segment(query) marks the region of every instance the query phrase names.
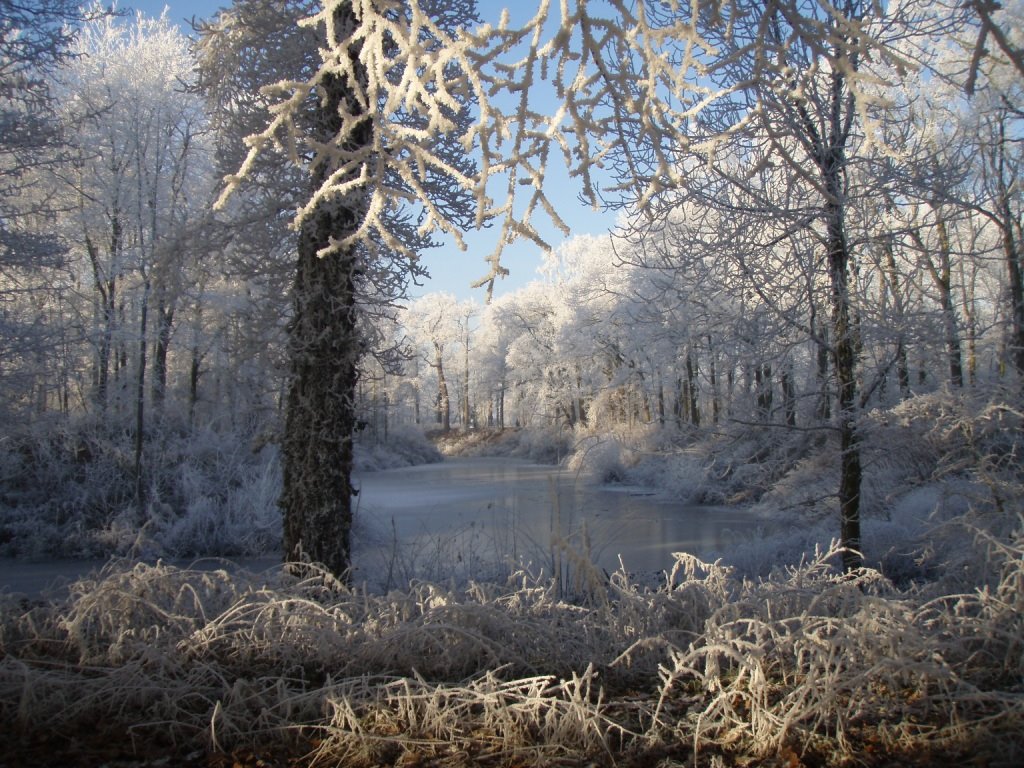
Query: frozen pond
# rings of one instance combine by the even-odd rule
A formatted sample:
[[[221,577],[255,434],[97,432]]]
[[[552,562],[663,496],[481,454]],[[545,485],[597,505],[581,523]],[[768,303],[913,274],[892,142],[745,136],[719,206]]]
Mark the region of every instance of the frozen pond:
[[[361,489],[356,516],[356,563],[365,560],[366,567],[381,568],[367,556],[374,551],[392,563],[412,559],[420,570],[436,562],[439,575],[447,565],[470,577],[485,576],[486,563],[512,559],[543,567],[549,574],[578,553],[609,572],[618,568],[620,555],[628,571],[649,573],[672,567],[672,552],[684,551],[699,555],[727,549],[732,539],[753,534],[759,523],[750,512],[737,508],[696,505],[661,498],[644,489],[594,484],[566,469],[504,458],[452,459],[445,463],[367,473],[357,479]]]
[[[507,458],[450,459],[444,463],[358,474],[353,542],[354,580],[376,587],[393,587],[414,577],[434,580],[498,578],[515,563],[528,564],[534,573],[572,575],[574,559],[581,557],[610,573],[622,562],[631,573],[653,574],[673,566],[672,552],[685,551],[700,556],[728,550],[731,542],[754,535],[763,523],[743,509],[687,504],[658,497],[645,489],[596,485],[566,469]],[[102,566],[104,562],[76,560],[29,562],[0,557],[0,590],[33,595],[69,582]],[[273,571],[281,563],[277,553],[260,558],[238,558],[237,566],[254,572]],[[168,561],[181,567],[215,568],[232,567],[223,560]]]

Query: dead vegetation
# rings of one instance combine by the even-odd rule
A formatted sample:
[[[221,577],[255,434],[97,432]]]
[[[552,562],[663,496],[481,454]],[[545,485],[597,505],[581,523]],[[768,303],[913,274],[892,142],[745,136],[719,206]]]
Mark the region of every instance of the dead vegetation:
[[[637,586],[623,573],[584,579],[574,601],[559,600],[548,582],[520,570],[505,584],[470,584],[463,589],[418,582],[384,596],[348,588],[313,568],[300,579],[283,573],[233,575],[121,562],[73,585],[68,598],[27,606],[5,595],[0,626],[0,715],[8,752],[50,741],[57,756],[77,743],[80,757],[100,745],[120,744],[125,753],[173,755],[182,762],[235,754],[278,756],[263,764],[346,765],[666,765],[874,765],[947,762],[970,755],[977,765],[1013,764],[1024,755],[1024,544],[1020,525],[1004,540],[973,530],[983,581],[963,590],[897,589],[874,570],[846,576],[836,569],[836,551],[821,552],[798,567],[759,583],[738,581],[726,567],[683,555],[658,589]]]
[[[746,766],[1021,765],[1024,761],[1024,486],[1019,461],[1020,415],[988,409],[969,419],[955,414],[914,428],[943,441],[937,475],[958,478],[967,507],[956,517],[936,507],[929,530],[904,557],[926,565],[897,583],[873,568],[844,574],[836,548],[815,550],[794,566],[775,565],[763,578],[744,577],[730,566],[680,553],[660,584],[640,583],[624,571],[606,575],[579,553],[564,552],[573,565],[572,588],[520,566],[502,583],[413,581],[388,593],[346,586],[323,571],[252,573],[185,569],[122,561],[71,585],[68,593],[35,603],[0,593],[0,766],[61,765],[355,766]]]

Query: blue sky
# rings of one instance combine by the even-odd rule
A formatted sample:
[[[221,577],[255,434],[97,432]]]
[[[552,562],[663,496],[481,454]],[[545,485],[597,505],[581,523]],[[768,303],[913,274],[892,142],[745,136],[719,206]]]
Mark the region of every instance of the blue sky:
[[[496,234],[492,231],[467,233],[468,250],[464,252],[453,246],[433,249],[423,255],[423,260],[433,277],[421,287],[412,289],[415,296],[434,291],[448,291],[463,299],[473,297],[481,304],[485,297],[482,289],[472,290],[470,284],[487,273],[488,269],[484,260],[494,249]],[[549,169],[550,185],[555,186],[555,193],[549,192],[551,199],[560,206],[560,212],[573,234],[597,234],[607,231],[615,219],[610,215],[594,211],[587,206],[576,203],[577,190],[560,167]],[[188,19],[200,19],[212,16],[221,8],[230,5],[229,0],[136,0],[129,2],[122,0],[117,5],[122,8],[133,8],[151,16],[158,16],[166,7],[171,21],[179,23],[189,33]],[[502,259],[504,266],[510,270],[510,276],[495,285],[495,297],[507,293],[538,277],[537,268],[542,264],[542,255],[537,245],[521,241],[506,247]],[[497,20],[506,3],[493,0],[478,0],[483,18]],[[551,246],[556,247],[566,238],[553,226],[543,226],[540,219],[534,223]],[[564,194],[556,189],[563,186]]]

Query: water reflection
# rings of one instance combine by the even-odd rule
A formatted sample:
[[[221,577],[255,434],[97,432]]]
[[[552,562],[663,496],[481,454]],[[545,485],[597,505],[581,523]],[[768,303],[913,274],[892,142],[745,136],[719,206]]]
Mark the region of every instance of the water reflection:
[[[552,573],[578,553],[609,572],[619,568],[620,558],[629,571],[651,573],[672,567],[672,552],[685,551],[699,556],[727,549],[730,541],[747,534],[757,525],[749,512],[735,508],[685,504],[661,498],[639,489],[597,486],[567,470],[515,460],[490,458],[450,460],[442,464],[366,473],[361,478],[356,532],[380,551],[391,549],[393,562],[412,553],[424,564],[434,557],[440,575],[445,564],[465,570],[510,558],[528,561]]]

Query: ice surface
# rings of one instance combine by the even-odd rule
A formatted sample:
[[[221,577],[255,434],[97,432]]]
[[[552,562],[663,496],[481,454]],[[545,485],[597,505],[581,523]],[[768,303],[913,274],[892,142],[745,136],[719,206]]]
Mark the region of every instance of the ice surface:
[[[431,559],[429,576],[446,576],[445,570],[482,577],[493,564],[522,560],[550,568],[570,550],[611,573],[620,567],[620,557],[630,571],[651,574],[673,567],[673,552],[683,551],[700,556],[729,550],[731,544],[748,538],[763,524],[750,510],[690,504],[665,498],[639,487],[603,486],[566,469],[507,458],[475,458],[359,474],[353,539],[356,580],[379,580],[378,558],[404,558],[411,577]],[[103,560],[53,560],[36,562],[2,558],[0,562],[0,589],[34,598],[58,593],[72,581],[104,566]],[[181,568],[239,568],[260,573],[280,563],[275,552],[261,558],[164,560]],[[478,562],[477,570],[466,573],[465,562]]]
[[[760,522],[750,510],[680,503],[634,487],[625,489],[593,484],[592,480],[561,468],[505,458],[476,458],[365,474],[361,478],[357,525],[381,542],[396,535],[400,542],[472,535],[474,546],[497,558],[524,556],[543,563],[560,540],[610,572],[618,568],[620,555],[630,570],[655,571],[672,567],[672,552],[685,551],[696,554],[727,549],[731,541],[756,529]]]

